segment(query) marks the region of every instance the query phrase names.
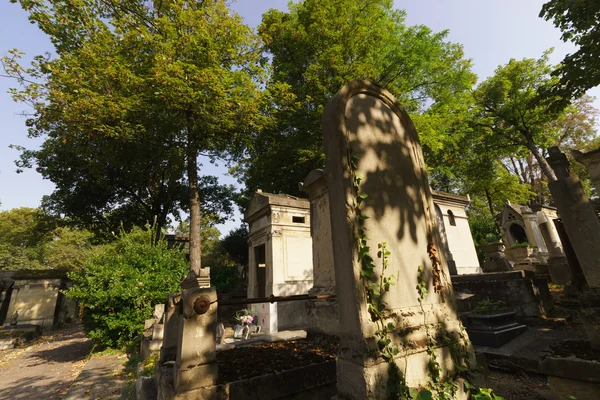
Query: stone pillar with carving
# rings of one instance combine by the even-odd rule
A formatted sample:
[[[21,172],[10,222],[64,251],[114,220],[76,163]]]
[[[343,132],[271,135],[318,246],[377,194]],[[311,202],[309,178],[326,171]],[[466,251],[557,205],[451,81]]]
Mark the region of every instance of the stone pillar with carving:
[[[596,149],[596,150],[586,153],[585,154],[579,151],[575,150],[571,150],[571,154],[575,160],[583,164],[584,164],[590,175],[591,180],[598,194],[600,194],[600,149]]]
[[[533,248],[536,248],[536,257],[540,264],[547,264],[548,252],[541,232],[539,228],[536,214],[527,206],[521,206],[521,212],[527,237]]]
[[[537,213],[538,225],[543,237],[549,251],[548,266],[548,270],[552,283],[564,285],[573,280],[573,277],[566,257],[563,251],[559,236],[553,223],[543,212],[539,211]]]
[[[180,327],[180,333],[177,345],[176,362],[173,374],[173,387],[177,395],[185,394],[197,398],[214,398],[216,389],[218,370],[216,359],[217,298],[216,290],[206,286],[206,280],[199,279],[195,281],[186,279],[182,284]]]
[[[557,180],[548,184],[551,193],[563,223],[579,262],[586,280],[590,288],[600,288],[600,223],[594,210],[578,178],[570,175],[569,168],[569,163],[565,155],[556,147],[551,147],[549,151],[550,155],[547,159],[557,176]]]
[[[163,364],[170,361],[175,361],[176,358],[177,346],[180,334],[179,329],[180,325],[178,309],[181,298],[181,293],[170,293],[165,304],[164,325],[163,344],[161,349],[160,358],[161,363]]]
[[[309,172],[304,182],[300,185],[302,190],[308,194],[310,203],[313,264],[313,286],[307,294],[316,296],[323,295],[336,295],[335,274],[331,233],[331,225],[327,179],[325,174],[320,168]],[[335,335],[339,334],[339,310],[337,299],[318,299],[306,301],[308,321],[308,332],[321,332]]]

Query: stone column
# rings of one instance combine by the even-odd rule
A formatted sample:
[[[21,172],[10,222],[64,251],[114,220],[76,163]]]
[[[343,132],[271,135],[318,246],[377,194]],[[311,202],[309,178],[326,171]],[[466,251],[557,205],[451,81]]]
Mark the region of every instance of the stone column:
[[[345,86],[328,103],[323,114],[323,128],[326,158],[326,174],[328,183],[337,296],[340,309],[340,348],[336,364],[338,399],[387,399],[390,392],[397,392],[404,378],[406,385],[413,388],[424,387],[430,383],[426,365],[434,359],[442,365],[445,373],[451,374],[455,367],[453,359],[458,361],[463,368],[470,368],[469,361],[474,358],[469,344],[461,341],[464,334],[459,322],[445,257],[435,225],[434,209],[418,137],[410,118],[390,93],[366,81],[355,81]],[[384,259],[388,265],[383,275],[394,285],[382,295],[385,306],[383,321],[368,311],[377,300],[370,288],[379,283]],[[379,322],[385,322],[389,349],[396,345],[398,352],[386,360],[382,357]],[[447,344],[441,344],[432,337],[442,333],[451,341]],[[389,254],[384,257],[377,249],[384,243]],[[417,291],[419,285],[427,287],[427,294]],[[363,268],[372,259],[373,271]],[[450,345],[455,341],[466,347]]]
[[[550,256],[564,255],[560,238],[557,232],[553,221],[549,219],[543,211],[539,211],[536,213],[537,221],[539,227]]]
[[[332,244],[328,190],[326,176],[322,170],[318,169],[310,172],[306,178],[302,186],[302,190],[308,194],[311,207],[311,230],[313,254],[313,287],[308,293],[312,295],[331,294],[335,294],[335,274]]]
[[[536,256],[539,261],[542,265],[547,263],[548,253],[542,234],[538,226],[537,217],[534,212],[530,208],[526,206],[521,206],[521,214],[523,218],[525,230],[527,235],[527,237],[532,246],[537,248]]]
[[[327,180],[323,170],[317,169],[310,172],[300,188],[307,193],[309,198],[311,211],[311,228],[313,263],[313,287],[309,290],[308,295],[336,295],[335,276],[331,231],[331,224]],[[309,332],[321,332],[335,335],[339,335],[339,311],[337,299],[307,300],[306,305],[309,326],[307,328]]]
[[[587,282],[590,288],[600,288],[600,223],[586,194],[579,180],[569,174],[569,163],[565,155],[555,146],[549,149],[550,157],[546,158],[557,175],[557,180],[548,184],[549,188],[562,220],[566,232],[569,237]]]
[[[198,394],[193,398],[213,398],[216,389],[218,369],[216,361],[216,340],[217,314],[217,294],[213,288],[205,287],[206,282],[199,280],[187,280],[182,283],[181,309],[182,313],[180,320],[180,333],[177,346],[176,363],[173,373],[173,385],[176,393],[180,394],[192,391]]]
[[[254,249],[255,243],[252,239],[248,239],[248,255],[249,253],[248,262],[248,279],[247,294],[247,298],[253,298],[258,297],[258,284],[256,274],[256,268],[255,251]]]
[[[265,296],[273,295],[277,296],[281,294],[273,290],[279,286],[276,284],[283,280],[283,271],[273,267],[276,265],[280,266],[284,264],[283,253],[283,240],[281,230],[277,229],[272,225],[267,236],[265,252],[266,252],[266,283]],[[259,303],[251,305],[251,308],[257,317],[258,321],[261,326],[262,332],[269,333],[275,333],[279,331],[278,320],[278,303]]]
[[[549,220],[543,212],[539,211],[537,214],[539,228],[549,250],[548,269],[552,282],[556,284],[564,285],[573,280],[573,277],[566,257],[564,253],[557,233],[553,222]]]

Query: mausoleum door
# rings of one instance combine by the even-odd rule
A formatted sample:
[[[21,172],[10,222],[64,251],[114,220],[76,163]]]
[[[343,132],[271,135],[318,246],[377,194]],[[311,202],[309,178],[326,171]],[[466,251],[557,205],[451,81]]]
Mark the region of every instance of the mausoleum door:
[[[266,297],[266,249],[265,244],[254,247],[255,255],[255,263],[258,291],[258,298]]]

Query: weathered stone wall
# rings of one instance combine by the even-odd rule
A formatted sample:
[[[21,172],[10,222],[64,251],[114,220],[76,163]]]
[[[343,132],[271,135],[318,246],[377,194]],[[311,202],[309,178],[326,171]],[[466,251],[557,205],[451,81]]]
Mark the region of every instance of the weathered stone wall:
[[[13,315],[18,314],[17,321],[17,325],[28,324],[39,325],[46,329],[53,327],[55,314],[61,281],[58,279],[30,279],[24,280],[18,279],[14,283],[6,320],[10,320]]]
[[[66,297],[60,291],[68,290],[71,284],[67,276],[67,270],[18,270],[16,271],[0,271],[0,324],[9,325],[16,315],[17,325],[30,324],[38,325],[46,329],[62,324],[74,318],[77,314],[76,302]]]
[[[159,394],[158,400],[196,400],[200,399],[221,400],[294,400],[317,399],[330,399],[336,395],[336,366],[335,361],[329,361],[322,363],[316,364],[252,378],[215,386],[202,388],[176,395],[169,380],[172,374],[169,367],[162,367],[158,378]]]
[[[554,307],[546,280],[535,276],[532,271],[517,271],[489,273],[477,275],[452,276],[452,283],[455,290],[461,292],[467,292],[475,294],[475,299],[470,302],[475,305],[479,301],[485,300],[502,301],[506,304],[509,310],[514,310],[519,317],[535,317],[546,314]]]

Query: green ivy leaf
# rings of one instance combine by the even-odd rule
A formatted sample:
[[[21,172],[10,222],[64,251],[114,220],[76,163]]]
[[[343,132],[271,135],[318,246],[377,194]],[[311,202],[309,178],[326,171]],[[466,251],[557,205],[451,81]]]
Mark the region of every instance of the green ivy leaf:
[[[415,400],[433,400],[433,397],[432,392],[426,389],[424,390],[419,391]]]

